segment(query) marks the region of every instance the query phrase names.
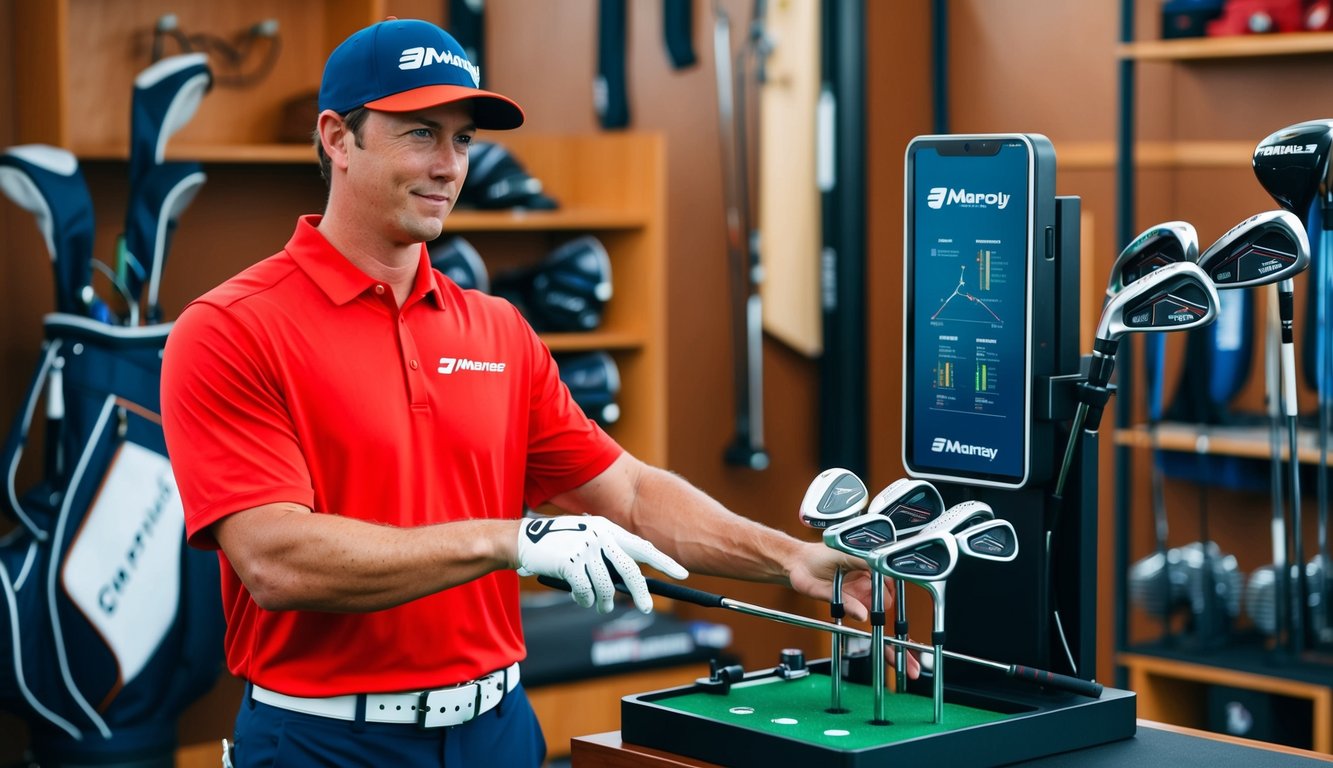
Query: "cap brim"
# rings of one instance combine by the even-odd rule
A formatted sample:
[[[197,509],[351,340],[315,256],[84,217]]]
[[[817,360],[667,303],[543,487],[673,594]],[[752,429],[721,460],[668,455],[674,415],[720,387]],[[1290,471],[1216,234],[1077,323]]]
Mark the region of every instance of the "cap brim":
[[[524,114],[521,108],[512,100],[499,94],[474,88],[452,85],[430,85],[406,91],[368,102],[364,106],[369,109],[388,112],[404,112],[415,111],[460,101],[472,101],[474,105],[474,121],[478,128],[488,130],[508,130],[520,127],[524,121]]]

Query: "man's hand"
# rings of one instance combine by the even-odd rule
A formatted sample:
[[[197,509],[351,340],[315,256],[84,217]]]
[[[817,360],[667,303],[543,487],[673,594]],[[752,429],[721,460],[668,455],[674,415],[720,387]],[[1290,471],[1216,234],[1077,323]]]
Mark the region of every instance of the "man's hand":
[[[859,622],[868,618],[872,591],[872,575],[865,561],[836,551],[818,544],[806,544],[802,550],[802,556],[793,563],[790,572],[790,579],[793,589],[826,603],[833,595],[833,577],[837,568],[841,567],[844,573],[843,598],[848,617]],[[906,654],[908,677],[914,680],[919,676],[921,667],[919,660],[910,652]],[[892,580],[885,580],[885,612],[891,614],[896,596]],[[886,644],[884,651],[892,664],[896,658],[896,650]]]
[[[658,550],[649,542],[627,531],[604,517],[584,515],[567,517],[535,518],[524,522],[519,531],[517,551],[519,575],[541,575],[561,579],[569,583],[574,601],[583,608],[595,605],[599,613],[609,613],[613,607],[615,584],[608,565],[614,569],[626,586],[637,608],[644,613],[652,612],[652,598],[636,561],[645,563],[676,579],[684,579],[689,573],[674,560]]]

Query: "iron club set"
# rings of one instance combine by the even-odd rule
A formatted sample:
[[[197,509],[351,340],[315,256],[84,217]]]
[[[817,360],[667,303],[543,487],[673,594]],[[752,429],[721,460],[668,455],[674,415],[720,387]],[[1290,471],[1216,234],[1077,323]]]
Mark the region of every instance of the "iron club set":
[[[817,529],[824,529],[855,517],[865,512],[868,502],[868,491],[863,481],[854,472],[839,468],[831,468],[818,474],[808,488],[799,508],[799,518],[804,525]],[[831,712],[841,712],[841,673],[845,640],[836,633],[832,636]],[[834,623],[840,625],[845,614],[842,599],[842,571],[840,567],[835,572],[830,611]]]

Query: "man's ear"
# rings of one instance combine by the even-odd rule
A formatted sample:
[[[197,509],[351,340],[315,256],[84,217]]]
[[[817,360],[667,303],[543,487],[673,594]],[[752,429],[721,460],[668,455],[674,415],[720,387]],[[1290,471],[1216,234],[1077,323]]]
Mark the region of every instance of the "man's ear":
[[[325,153],[328,157],[332,166],[344,170],[347,166],[347,158],[350,151],[350,146],[355,139],[344,118],[332,110],[324,110],[317,117],[317,131]]]

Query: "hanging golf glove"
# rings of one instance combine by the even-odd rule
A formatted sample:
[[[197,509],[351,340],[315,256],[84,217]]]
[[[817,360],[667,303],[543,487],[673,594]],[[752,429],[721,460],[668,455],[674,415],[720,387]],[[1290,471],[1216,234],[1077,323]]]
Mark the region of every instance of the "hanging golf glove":
[[[518,572],[521,576],[538,575],[561,579],[569,583],[574,601],[583,608],[595,605],[600,614],[612,611],[616,589],[611,569],[615,570],[626,586],[638,610],[649,614],[652,609],[652,599],[637,562],[645,563],[676,579],[684,579],[689,572],[649,542],[602,517],[585,515],[529,519],[520,527],[517,550]]]

